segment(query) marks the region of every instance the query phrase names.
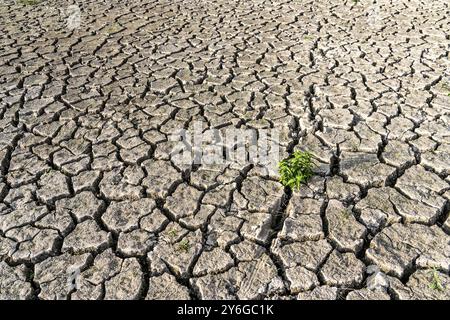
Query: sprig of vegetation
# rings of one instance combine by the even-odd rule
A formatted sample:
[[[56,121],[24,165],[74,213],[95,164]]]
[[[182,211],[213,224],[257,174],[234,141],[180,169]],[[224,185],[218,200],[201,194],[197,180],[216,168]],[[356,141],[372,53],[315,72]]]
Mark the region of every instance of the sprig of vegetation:
[[[443,286],[438,272],[437,272],[436,268],[433,268],[432,271],[432,279],[429,285],[429,286],[432,290],[436,290],[441,292],[444,291],[444,287]]]
[[[291,156],[283,160],[278,164],[280,177],[280,181],[283,185],[292,189],[292,190],[296,190],[300,189],[301,184],[306,183],[313,175],[313,170],[314,166],[312,154],[307,151],[295,151]]]
[[[185,239],[184,239],[179,243],[178,248],[179,250],[187,253],[189,250],[191,246],[189,240]]]
[[[171,229],[168,233],[171,238],[174,238],[178,236],[177,230],[175,229]]]
[[[441,84],[442,91],[443,90],[448,92],[447,95],[450,96],[450,84],[447,82],[445,82]]]

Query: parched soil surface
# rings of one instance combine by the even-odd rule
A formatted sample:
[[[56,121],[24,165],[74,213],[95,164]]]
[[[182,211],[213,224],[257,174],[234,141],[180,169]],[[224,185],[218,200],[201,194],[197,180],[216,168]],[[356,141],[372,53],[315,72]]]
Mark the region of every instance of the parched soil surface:
[[[66,1],[0,0],[0,299],[450,299],[450,63],[449,59],[450,5],[448,1],[365,0],[275,1],[249,0],[152,0],[78,1],[78,6]],[[288,191],[258,163],[200,165],[185,162],[172,153],[175,142],[169,136],[180,129],[191,130],[196,121],[219,131],[276,128],[279,132],[280,160],[297,150],[310,150],[316,159],[315,176],[299,191]]]

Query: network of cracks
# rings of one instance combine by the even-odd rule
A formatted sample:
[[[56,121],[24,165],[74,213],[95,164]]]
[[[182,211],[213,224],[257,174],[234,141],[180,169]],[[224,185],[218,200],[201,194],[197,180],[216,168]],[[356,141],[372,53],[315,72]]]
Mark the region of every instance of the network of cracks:
[[[450,4],[446,1],[260,0],[140,0],[84,1],[76,3],[76,17],[66,10],[73,2],[43,1],[2,1],[0,16],[0,299],[450,299],[450,73],[449,54]],[[283,188],[276,173],[268,173],[256,163],[206,165],[187,163],[171,153],[175,143],[168,136],[180,129],[190,130],[197,121],[220,132],[230,129],[278,129],[280,160],[298,150],[310,150],[316,161],[315,176],[297,192]]]

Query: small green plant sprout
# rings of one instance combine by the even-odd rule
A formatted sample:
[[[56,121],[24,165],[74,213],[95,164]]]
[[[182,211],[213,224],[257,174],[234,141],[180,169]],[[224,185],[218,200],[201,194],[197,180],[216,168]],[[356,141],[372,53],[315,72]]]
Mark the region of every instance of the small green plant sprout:
[[[446,82],[445,82],[441,84],[441,87],[443,91],[446,91],[448,96],[450,96],[450,83]]]
[[[431,270],[432,278],[429,285],[430,289],[435,290],[443,293],[444,289],[438,272],[435,267]]]
[[[168,235],[172,238],[178,237],[177,236],[178,234],[176,229],[171,229],[168,233]]]
[[[179,250],[187,253],[189,250],[191,246],[190,247],[190,243],[189,240],[185,239],[184,239],[178,244],[178,248]]]
[[[314,166],[312,154],[306,151],[295,151],[291,156],[283,160],[278,164],[280,177],[280,182],[286,187],[288,187],[292,190],[299,190],[301,185],[307,182],[309,178],[313,176],[313,170]]]
[[[359,150],[359,144],[357,142],[353,141],[350,144],[351,151],[356,152]]]

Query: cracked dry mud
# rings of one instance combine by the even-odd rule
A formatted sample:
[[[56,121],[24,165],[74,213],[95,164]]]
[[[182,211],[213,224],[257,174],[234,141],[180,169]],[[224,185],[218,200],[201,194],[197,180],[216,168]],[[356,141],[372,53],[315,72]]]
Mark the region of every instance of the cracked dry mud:
[[[449,1],[324,1],[144,0],[80,1],[81,25],[70,31],[63,10],[73,2],[47,1],[28,5],[0,0],[0,299],[450,299],[450,134]],[[188,128],[197,120],[212,128],[277,128],[280,132],[280,158],[298,150],[310,150],[317,160],[316,175],[300,191],[290,192],[254,164],[203,166],[182,164],[169,154],[173,145],[168,136],[177,129]]]

